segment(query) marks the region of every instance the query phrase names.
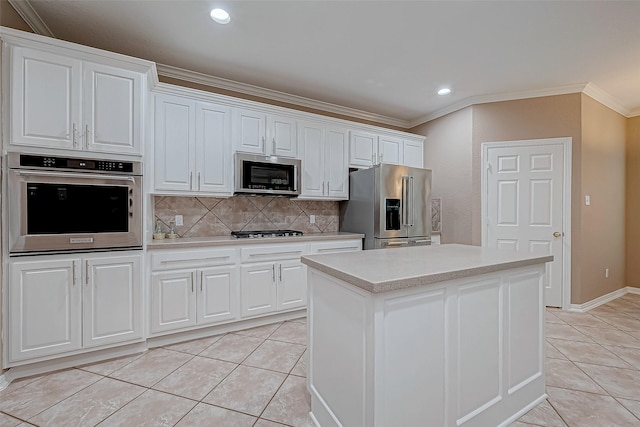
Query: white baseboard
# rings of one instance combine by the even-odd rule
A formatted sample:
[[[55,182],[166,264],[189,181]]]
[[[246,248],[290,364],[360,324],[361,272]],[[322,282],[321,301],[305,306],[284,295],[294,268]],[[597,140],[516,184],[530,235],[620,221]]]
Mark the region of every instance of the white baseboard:
[[[640,288],[627,286],[594,299],[585,303],[581,304],[571,304],[569,311],[580,312],[585,312],[599,306],[607,303],[628,293],[640,294]]]

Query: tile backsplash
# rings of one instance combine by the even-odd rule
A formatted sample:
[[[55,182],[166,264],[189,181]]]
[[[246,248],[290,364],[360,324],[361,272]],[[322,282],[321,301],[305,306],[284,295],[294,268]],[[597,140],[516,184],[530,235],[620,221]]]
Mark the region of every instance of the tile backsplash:
[[[337,232],[339,228],[339,202],[329,201],[308,201],[280,197],[236,196],[229,198],[194,197],[154,196],[155,218],[164,224],[164,231],[168,231],[169,223],[177,215],[183,215],[184,225],[175,227],[180,237],[203,237],[229,235],[231,231],[245,230],[290,229],[302,231],[308,233]],[[310,224],[310,215],[315,215],[316,224]]]

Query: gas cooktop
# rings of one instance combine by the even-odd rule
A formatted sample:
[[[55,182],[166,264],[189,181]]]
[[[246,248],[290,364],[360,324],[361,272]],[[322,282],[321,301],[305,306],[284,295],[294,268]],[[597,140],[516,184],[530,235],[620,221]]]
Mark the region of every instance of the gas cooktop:
[[[251,230],[249,231],[232,231],[231,235],[236,238],[254,238],[277,237],[303,236],[303,232],[294,230]]]

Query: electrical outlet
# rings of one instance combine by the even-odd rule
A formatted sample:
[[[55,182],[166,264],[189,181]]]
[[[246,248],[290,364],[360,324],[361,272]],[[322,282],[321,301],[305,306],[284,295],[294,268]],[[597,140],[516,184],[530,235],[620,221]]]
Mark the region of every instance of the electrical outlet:
[[[590,197],[590,195],[585,195],[585,204],[586,206],[590,206],[591,202]]]
[[[310,220],[310,224],[315,224],[316,220],[316,216],[315,215],[311,215],[309,216]]]
[[[609,268],[605,268],[605,278],[609,278]]]
[[[175,222],[176,226],[183,226],[184,222],[183,221],[183,215],[175,215]]]

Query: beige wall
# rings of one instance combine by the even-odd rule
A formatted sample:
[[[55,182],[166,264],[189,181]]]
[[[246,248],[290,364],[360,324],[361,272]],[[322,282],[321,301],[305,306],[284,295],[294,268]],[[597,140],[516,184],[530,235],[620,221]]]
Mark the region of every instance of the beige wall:
[[[443,241],[477,244],[481,244],[481,143],[488,142],[563,137],[572,137],[572,303],[581,304],[625,286],[630,279],[640,283],[640,266],[627,268],[627,281],[625,281],[625,134],[631,134],[626,140],[627,152],[634,154],[626,162],[632,162],[626,180],[640,189],[640,172],[633,173],[632,168],[640,169],[640,120],[632,120],[625,131],[627,119],[584,94],[571,94],[475,105],[411,129],[427,137],[425,148],[425,166],[434,169],[434,196],[443,198]],[[638,260],[640,255],[640,239],[636,242],[628,242],[627,259],[633,253]],[[628,224],[640,210],[640,202],[627,207]],[[592,196],[592,205],[587,207],[582,204],[585,193]],[[610,278],[604,279],[604,268],[610,268]],[[634,235],[640,237],[640,225]]]
[[[472,197],[472,180],[471,176],[472,148],[471,142],[472,130],[472,107],[468,107],[438,119],[419,126],[409,131],[428,136],[424,146],[424,167],[433,170],[432,196],[442,198],[442,222],[441,243],[449,243],[472,244],[472,218],[470,204]]]
[[[7,0],[0,0],[0,26],[3,26],[13,28],[24,31],[33,32],[31,29],[10,4]]]
[[[582,252],[580,261],[581,281],[573,299],[579,302],[586,302],[626,286],[625,279],[625,150],[626,118],[603,105],[586,95],[582,95],[582,181],[581,196],[590,195],[591,201],[590,206],[582,206],[581,223],[582,235],[581,246]],[[605,268],[609,268],[609,278],[605,278]]]
[[[640,116],[627,120],[626,134],[626,229],[626,285],[631,286],[640,287]]]

